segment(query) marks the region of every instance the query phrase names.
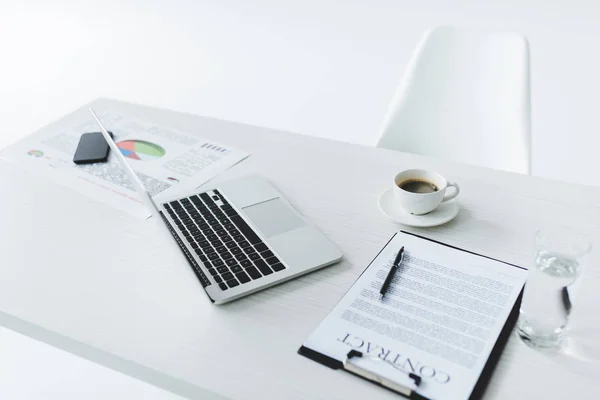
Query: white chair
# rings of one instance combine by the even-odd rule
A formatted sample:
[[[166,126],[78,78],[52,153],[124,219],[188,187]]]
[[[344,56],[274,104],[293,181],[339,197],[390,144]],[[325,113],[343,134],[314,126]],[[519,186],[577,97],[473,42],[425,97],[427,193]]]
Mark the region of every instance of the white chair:
[[[529,47],[526,37],[512,33],[494,33],[449,27],[438,27],[426,33],[417,47],[398,88],[383,123],[382,134],[376,146],[527,174],[530,172],[530,84]]]

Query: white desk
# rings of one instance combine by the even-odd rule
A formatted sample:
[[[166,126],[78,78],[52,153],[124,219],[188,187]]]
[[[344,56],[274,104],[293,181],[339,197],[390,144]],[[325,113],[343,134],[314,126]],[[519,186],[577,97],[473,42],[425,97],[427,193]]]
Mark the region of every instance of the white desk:
[[[498,258],[528,266],[534,229],[545,226],[571,225],[588,234],[596,243],[600,243],[600,189],[472,167],[405,154],[107,101],[92,104],[97,111],[115,110],[209,137],[249,151],[253,156],[217,179],[225,179],[253,172],[266,176],[288,197],[292,204],[340,246],[346,256],[341,263],[224,306],[212,306],[183,257],[158,235],[153,221],[141,221],[1,162],[0,181],[5,191],[0,216],[4,228],[0,232],[0,323],[191,398],[203,398],[208,391],[232,398],[292,399],[297,398],[397,398],[391,393],[343,373],[329,370],[296,354],[298,347],[329,311],[398,226],[382,217],[375,203],[380,192],[388,187],[395,171],[409,167],[433,168],[461,184],[461,214],[448,225],[432,229],[410,229],[419,233]],[[590,341],[600,330],[595,291],[600,283],[597,249],[589,263],[584,285],[574,300],[573,328],[577,346],[572,356],[553,356],[535,352],[513,337],[509,342],[487,391],[488,398],[571,398],[574,390],[583,398],[599,398],[600,345]],[[88,117],[85,110],[68,117],[72,123]],[[113,250],[110,254],[100,250],[107,246]]]
[[[36,399],[51,400],[84,399],[89,400],[124,399],[162,400],[185,400],[184,398],[121,373],[5,328],[0,327],[0,352],[2,356],[0,367],[0,395],[1,399],[20,400],[32,400]]]

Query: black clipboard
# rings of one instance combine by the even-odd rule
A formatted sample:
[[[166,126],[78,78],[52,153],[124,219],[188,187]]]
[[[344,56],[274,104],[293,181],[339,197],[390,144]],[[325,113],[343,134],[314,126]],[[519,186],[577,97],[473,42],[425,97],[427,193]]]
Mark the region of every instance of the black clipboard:
[[[523,288],[522,288],[500,334],[480,375],[478,380],[469,396],[469,400],[481,399],[486,389],[503,350],[518,319],[520,305],[523,294]],[[328,367],[337,370],[343,370],[393,392],[414,400],[430,400],[414,391],[408,395],[398,392],[379,382],[354,373],[346,369],[343,362],[311,349],[305,346],[301,346],[298,350],[299,354]],[[409,232],[403,231],[399,232],[410,235],[461,251],[492,260],[520,269],[526,270],[526,268],[474,252],[454,246]],[[353,285],[358,281],[364,272],[370,268],[372,264],[397,234],[396,232],[380,250],[359,276]]]

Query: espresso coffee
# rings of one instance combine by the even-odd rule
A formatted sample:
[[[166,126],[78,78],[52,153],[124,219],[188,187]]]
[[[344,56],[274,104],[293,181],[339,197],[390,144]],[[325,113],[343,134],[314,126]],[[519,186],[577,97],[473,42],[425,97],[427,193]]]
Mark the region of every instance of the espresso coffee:
[[[413,193],[417,193],[424,194],[436,192],[440,189],[433,183],[429,181],[421,179],[408,179],[398,184],[398,187],[406,191]]]

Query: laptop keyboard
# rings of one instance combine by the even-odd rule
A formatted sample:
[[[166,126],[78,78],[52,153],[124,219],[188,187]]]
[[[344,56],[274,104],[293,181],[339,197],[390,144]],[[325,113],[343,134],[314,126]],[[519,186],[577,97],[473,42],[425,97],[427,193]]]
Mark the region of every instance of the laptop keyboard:
[[[285,269],[285,267],[269,248],[256,234],[217,190],[213,190],[211,195],[203,193],[168,203],[162,204],[199,258],[223,291],[252,281]]]

